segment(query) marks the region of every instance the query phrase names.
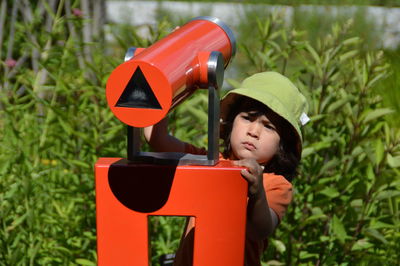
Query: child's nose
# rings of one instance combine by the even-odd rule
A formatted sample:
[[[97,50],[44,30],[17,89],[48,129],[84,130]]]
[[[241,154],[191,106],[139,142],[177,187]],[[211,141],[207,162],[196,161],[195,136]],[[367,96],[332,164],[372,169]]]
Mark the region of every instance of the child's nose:
[[[253,137],[258,138],[260,134],[261,126],[255,121],[251,123],[250,124],[248,130],[248,134]]]

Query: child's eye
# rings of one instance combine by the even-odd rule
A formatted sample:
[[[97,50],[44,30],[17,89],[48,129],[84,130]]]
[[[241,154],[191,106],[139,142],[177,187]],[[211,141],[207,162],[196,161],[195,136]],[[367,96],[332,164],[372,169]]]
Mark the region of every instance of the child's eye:
[[[242,114],[241,117],[246,120],[250,120],[250,116],[246,114]]]
[[[272,124],[266,123],[268,124],[264,124],[264,127],[271,130],[275,130],[275,128]]]

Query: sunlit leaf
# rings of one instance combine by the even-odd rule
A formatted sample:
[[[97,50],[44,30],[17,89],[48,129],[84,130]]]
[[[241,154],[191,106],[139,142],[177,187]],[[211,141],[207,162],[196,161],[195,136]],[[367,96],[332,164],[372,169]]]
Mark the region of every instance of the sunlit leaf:
[[[352,58],[360,52],[357,50],[353,50],[351,51],[350,51],[341,55],[340,57],[340,61],[345,61],[349,59],[350,58]]]
[[[285,252],[286,251],[286,247],[284,243],[281,241],[277,239],[271,239],[271,242],[274,247],[275,245],[275,247],[281,254]]]
[[[78,265],[91,266],[95,266],[96,264],[96,263],[86,259],[80,258],[76,259],[75,261]]]
[[[371,248],[372,246],[373,248],[373,244],[372,244],[366,239],[361,239],[357,241],[356,241],[354,245],[353,245],[351,250],[354,251],[362,250]]]
[[[261,262],[261,265],[264,266],[280,266],[285,265],[285,263],[277,261],[278,260],[270,260],[266,262],[264,263],[265,262]]]
[[[383,158],[384,154],[384,146],[383,142],[379,139],[378,138],[375,142],[375,165],[379,165]]]
[[[342,44],[346,46],[347,45],[352,45],[357,44],[361,41],[360,37],[354,37],[347,39],[342,42]]]
[[[25,221],[27,217],[27,213],[24,214],[20,216],[12,222],[12,224],[6,228],[6,231],[10,231],[13,230]]]
[[[385,190],[380,192],[379,192],[377,196],[376,197],[377,200],[381,200],[394,197],[399,197],[400,195],[400,191],[394,190]]]
[[[334,215],[331,221],[331,229],[334,235],[336,235],[336,236],[341,243],[344,243],[345,239],[347,238],[347,234],[344,226],[339,218],[335,215]]]
[[[399,168],[400,166],[400,156],[396,156],[394,157],[390,154],[388,154],[387,157],[387,161],[389,166],[393,168]]]
[[[317,258],[318,256],[318,254],[314,253],[310,253],[306,251],[300,251],[300,259],[301,259]]]
[[[339,100],[334,102],[330,104],[327,110],[328,113],[332,113],[333,112],[339,108],[340,108],[347,103],[353,98],[349,96],[348,97],[340,99]]]
[[[340,194],[336,188],[331,187],[327,187],[325,188],[318,193],[320,193],[327,196],[327,197],[332,198],[338,197]]]
[[[363,121],[365,123],[369,122],[370,121],[386,115],[395,112],[391,109],[387,108],[379,108],[381,109],[376,109],[369,112],[365,117]]]
[[[372,220],[369,226],[369,228],[376,229],[395,228],[394,227],[396,226],[391,224],[390,224],[380,221],[373,220],[373,222]]]
[[[311,45],[307,44],[305,46],[306,50],[310,53],[314,60],[316,64],[320,64],[321,62],[321,60],[319,56],[315,50]]]
[[[380,232],[373,228],[367,228],[365,231],[366,235],[367,235],[376,239],[380,241],[385,244],[389,243],[388,242],[386,239]]]
[[[302,150],[302,156],[303,158],[306,157],[311,154],[315,151],[315,149],[311,147],[308,147]]]

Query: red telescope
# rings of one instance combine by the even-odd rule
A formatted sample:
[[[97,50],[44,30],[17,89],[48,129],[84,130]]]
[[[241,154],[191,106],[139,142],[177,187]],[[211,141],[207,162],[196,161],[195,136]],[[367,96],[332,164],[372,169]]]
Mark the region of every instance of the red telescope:
[[[109,107],[117,118],[127,125],[134,127],[145,127],[155,124],[165,117],[170,110],[189,96],[198,88],[207,88],[211,86],[218,88],[222,86],[224,70],[235,53],[236,45],[234,36],[229,27],[217,18],[209,17],[199,17],[190,21],[164,38],[147,48],[134,48],[129,50],[124,63],[120,65],[111,73],[106,86],[106,95]]]

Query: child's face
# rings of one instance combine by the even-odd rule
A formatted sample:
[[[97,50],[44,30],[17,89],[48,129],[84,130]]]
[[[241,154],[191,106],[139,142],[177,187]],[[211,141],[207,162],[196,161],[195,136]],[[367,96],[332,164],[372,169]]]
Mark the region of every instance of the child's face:
[[[265,114],[257,111],[241,111],[234,119],[230,138],[231,150],[231,159],[245,159],[250,158],[255,159],[258,163],[263,164],[269,161],[278,151],[280,142],[280,137],[274,125],[270,121]]]

